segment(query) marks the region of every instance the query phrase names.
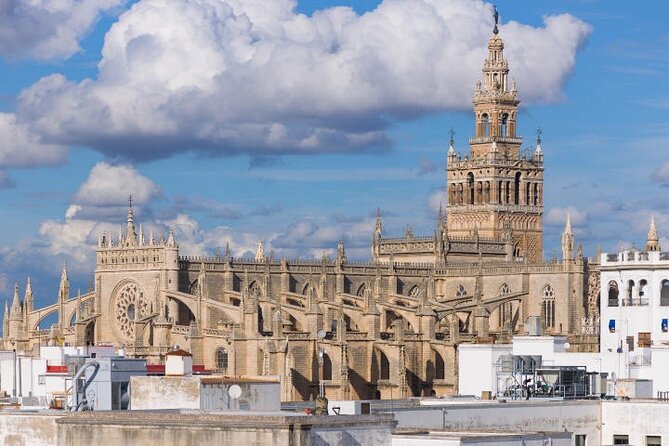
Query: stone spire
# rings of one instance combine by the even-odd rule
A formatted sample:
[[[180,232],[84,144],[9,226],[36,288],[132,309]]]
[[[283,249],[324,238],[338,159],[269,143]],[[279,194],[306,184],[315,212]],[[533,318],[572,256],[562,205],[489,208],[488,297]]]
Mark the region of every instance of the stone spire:
[[[19,294],[19,290],[18,283],[15,283],[12,303],[11,307],[10,320],[18,320],[16,321],[22,320],[22,309]]]
[[[135,231],[134,218],[134,214],[132,204],[132,196],[130,195],[128,200],[129,204],[127,218],[127,225],[125,237],[125,246],[134,246],[137,241],[137,235]]]
[[[346,260],[345,248],[343,240],[339,240],[338,242],[337,249],[337,263],[340,264],[345,263],[347,259]]]
[[[539,161],[541,161],[543,157],[543,153],[541,144],[542,142],[541,138],[542,132],[541,128],[537,128],[537,133],[536,146],[535,155]]]
[[[659,238],[657,232],[654,216],[652,216],[651,219],[648,232],[646,246],[646,251],[660,251],[661,247],[659,243]]]
[[[63,266],[59,288],[58,295],[59,300],[63,300],[64,301],[69,299],[70,295],[69,290],[70,292],[70,284],[68,276],[67,267],[66,263],[64,263]]]
[[[569,260],[573,260],[574,256],[574,238],[572,230],[571,223],[570,212],[567,213],[565,228],[562,235],[562,257],[564,261]]]
[[[140,223],[138,237],[138,242],[139,246],[143,246],[145,245],[145,241],[143,229],[141,224]]]
[[[230,245],[229,242],[226,242],[225,250],[224,255],[224,261],[229,262],[231,259]]]
[[[383,227],[382,229],[381,213],[380,208],[377,208],[376,216],[375,229],[375,238],[380,239],[382,235],[382,233]]]
[[[34,298],[31,284],[31,280],[30,276],[28,276],[24,298],[24,304],[26,313],[32,312],[34,309]]]
[[[265,262],[266,258],[264,251],[262,239],[259,239],[258,242],[255,257],[255,261],[258,262]]]
[[[168,238],[166,243],[168,247],[176,247],[176,242],[173,228],[171,227],[170,226]]]

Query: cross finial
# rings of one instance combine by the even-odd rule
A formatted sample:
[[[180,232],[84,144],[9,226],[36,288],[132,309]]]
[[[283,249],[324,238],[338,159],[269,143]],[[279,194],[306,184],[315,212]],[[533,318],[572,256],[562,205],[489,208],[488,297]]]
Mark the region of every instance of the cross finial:
[[[132,209],[132,195],[130,194],[128,200],[130,209],[131,207]]]
[[[454,137],[455,133],[452,127],[451,127],[449,131],[450,138],[449,141],[450,146],[453,146],[454,144]]]
[[[538,127],[536,132],[537,136],[537,144],[540,145],[541,143],[541,139],[542,131],[541,127]]]

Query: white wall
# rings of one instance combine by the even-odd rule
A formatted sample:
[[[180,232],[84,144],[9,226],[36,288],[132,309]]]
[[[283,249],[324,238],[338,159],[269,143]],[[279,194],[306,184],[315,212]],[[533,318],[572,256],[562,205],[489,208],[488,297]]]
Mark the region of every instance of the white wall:
[[[408,428],[436,430],[443,429],[454,431],[486,431],[495,430],[517,432],[536,432],[540,431],[553,432],[565,431],[586,435],[586,446],[598,446],[600,435],[600,402],[596,400],[568,401],[553,401],[531,400],[522,402],[453,404],[446,403],[442,406],[426,406],[419,408],[397,409],[393,411],[398,422],[397,429]]]
[[[508,344],[460,344],[458,352],[459,379],[459,394],[481,396],[482,391],[491,391],[494,396],[497,392],[497,383],[496,370],[501,356],[511,354],[512,350],[512,346]]]
[[[613,435],[629,435],[629,444],[642,446],[646,444],[646,436],[661,436],[662,444],[669,444],[669,404],[665,402],[651,401],[622,401],[602,401],[602,444],[607,445],[613,444]]]

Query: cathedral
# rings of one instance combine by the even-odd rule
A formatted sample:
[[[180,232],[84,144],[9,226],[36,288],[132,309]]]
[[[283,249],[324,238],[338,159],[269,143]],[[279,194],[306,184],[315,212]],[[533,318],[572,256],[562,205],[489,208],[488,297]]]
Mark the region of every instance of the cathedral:
[[[409,227],[403,237],[387,238],[379,212],[371,239],[371,259],[366,262],[348,261],[344,244],[339,242],[335,258],[300,260],[267,258],[260,242],[255,258],[233,258],[228,251],[211,257],[183,257],[173,233],[157,239],[136,227],[132,206],[128,209],[126,229],[115,236],[104,232],[98,238],[94,281],[86,294],[72,295],[65,267],[55,304],[36,309],[29,281],[22,294],[16,285],[11,306],[6,305],[1,343],[5,349],[37,353],[40,345],[111,345],[123,349],[127,356],[145,358],[151,364],[163,363],[168,352],[178,347],[191,351],[195,365],[229,375],[281,375],[283,401],[308,400],[316,396],[322,380],[328,399],[371,399],[454,394],[458,392],[458,344],[506,342],[515,334],[527,333],[525,323],[529,317],[541,318],[544,333],[566,335],[573,351],[597,351],[598,265],[585,259],[581,248],[577,250],[568,217],[564,228],[561,259],[543,260],[543,156],[539,131],[533,151],[521,151],[523,139],[516,134],[519,102],[515,83],[510,82],[503,41],[495,25],[483,67],[483,81],[476,83],[473,99],[475,124],[468,155],[457,154],[452,139],[447,153],[446,208],[439,212],[434,233],[416,237]],[[49,329],[40,329],[45,318],[58,318]]]

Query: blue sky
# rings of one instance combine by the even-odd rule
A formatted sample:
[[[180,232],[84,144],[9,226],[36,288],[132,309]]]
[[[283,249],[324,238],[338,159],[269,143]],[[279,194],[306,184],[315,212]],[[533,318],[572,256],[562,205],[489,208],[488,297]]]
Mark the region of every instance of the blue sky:
[[[55,300],[60,266],[69,263],[74,287],[84,288],[93,268],[93,248],[98,230],[115,230],[124,219],[127,193],[134,193],[138,220],[158,232],[175,226],[182,254],[209,253],[229,241],[236,256],[252,251],[259,237],[279,256],[319,256],[344,238],[350,257],[366,258],[375,209],[381,207],[386,234],[400,235],[409,223],[417,234],[432,232],[444,182],[444,166],[449,127],[455,128],[456,149],[464,153],[473,125],[470,103],[490,32],[490,3],[462,0],[298,1],[294,9],[285,0],[201,0],[187,4],[178,0],[68,0],[69,8],[53,13],[18,0],[16,10],[0,12],[0,68],[0,204],[4,210],[0,238],[0,297],[8,297],[14,281],[23,282],[30,273],[41,304]],[[614,250],[622,243],[643,244],[650,215],[655,215],[661,234],[669,234],[669,143],[669,55],[669,36],[664,19],[669,16],[667,2],[649,0],[642,9],[621,1],[552,1],[498,2],[507,57],[523,103],[518,125],[527,147],[532,146],[536,127],[542,126],[545,157],[545,258],[559,249],[559,237],[567,210],[571,211],[577,237],[591,256],[599,242],[603,250]]]

